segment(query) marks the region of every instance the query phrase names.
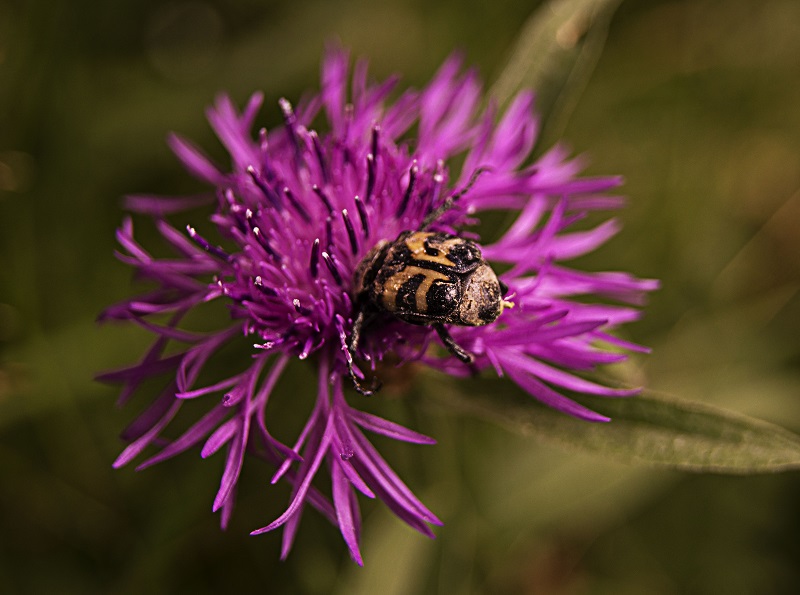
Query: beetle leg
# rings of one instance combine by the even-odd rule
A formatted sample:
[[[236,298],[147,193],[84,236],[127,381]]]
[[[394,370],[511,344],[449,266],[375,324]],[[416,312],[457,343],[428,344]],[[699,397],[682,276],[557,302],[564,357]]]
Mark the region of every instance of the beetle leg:
[[[449,352],[465,364],[472,364],[474,356],[465,350],[457,344],[443,324],[438,323],[433,325],[432,325]]]
[[[353,325],[345,350],[348,370],[356,391],[365,396],[370,396],[379,390],[382,384],[376,377],[373,377],[370,387],[365,387],[355,373],[354,360],[364,322],[364,311],[360,310]]]

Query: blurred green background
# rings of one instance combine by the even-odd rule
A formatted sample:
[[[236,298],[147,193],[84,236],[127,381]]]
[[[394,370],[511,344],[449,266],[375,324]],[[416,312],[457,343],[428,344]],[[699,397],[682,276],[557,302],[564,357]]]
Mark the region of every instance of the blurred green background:
[[[432,404],[401,408],[405,421],[440,440],[436,447],[390,446],[387,457],[445,523],[434,542],[415,534],[381,507],[365,501],[364,570],[351,563],[338,533],[313,511],[306,512],[292,556],[280,563],[278,533],[251,539],[246,533],[273,520],[286,506],[287,489],[268,485],[269,470],[253,460],[246,467],[231,528],[223,534],[210,510],[222,466],[221,456],[204,462],[190,454],[140,473],[110,468],[121,447],[117,435],[144,400],[121,412],[114,407],[115,391],[92,382],[95,372],[129,362],[140,355],[148,337],[135,329],[96,326],[94,319],[104,306],[131,294],[131,271],[112,258],[122,195],[133,192],[182,193],[200,189],[169,153],[163,138],[175,129],[221,157],[202,113],[217,92],[227,89],[240,104],[257,88],[267,95],[260,125],[278,122],[277,98],[318,88],[318,66],[324,43],[333,37],[370,59],[374,74],[404,73],[404,82],[423,85],[449,52],[460,47],[489,83],[497,78],[534,3],[509,0],[428,3],[421,0],[258,2],[254,0],[178,1],[0,0],[0,475],[0,591],[11,593],[410,593],[701,594],[792,593],[800,592],[800,477],[795,474],[746,477],[700,476],[626,466],[554,449],[482,421],[460,417]],[[606,46],[582,95],[546,133],[545,145],[562,136],[577,153],[587,153],[592,174],[624,174],[629,201],[623,233],[582,264],[591,269],[623,269],[664,280],[642,320],[625,331],[627,337],[654,347],[651,357],[636,357],[634,373],[651,389],[744,412],[800,432],[800,273],[800,4],[795,0],[627,1],[612,20]],[[314,389],[297,365],[281,386],[310,395]],[[149,225],[138,225],[144,244],[155,237]],[[389,417],[398,403],[374,404]]]

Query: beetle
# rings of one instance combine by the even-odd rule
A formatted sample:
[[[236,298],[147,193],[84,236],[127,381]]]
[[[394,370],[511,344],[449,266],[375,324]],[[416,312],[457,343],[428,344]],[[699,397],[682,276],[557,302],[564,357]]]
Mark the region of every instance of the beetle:
[[[480,168],[474,173],[464,189],[448,197],[440,207],[429,214],[417,230],[402,231],[393,241],[380,241],[357,265],[353,279],[355,320],[345,347],[348,369],[356,390],[363,395],[371,395],[380,388],[380,382],[374,378],[370,387],[363,385],[356,375],[353,362],[366,320],[385,314],[411,324],[432,326],[449,352],[465,364],[471,365],[474,356],[456,343],[444,325],[481,326],[494,322],[505,308],[514,306],[503,298],[509,290],[484,259],[477,243],[461,237],[429,230],[430,226],[462,196],[468,192],[485,168]]]

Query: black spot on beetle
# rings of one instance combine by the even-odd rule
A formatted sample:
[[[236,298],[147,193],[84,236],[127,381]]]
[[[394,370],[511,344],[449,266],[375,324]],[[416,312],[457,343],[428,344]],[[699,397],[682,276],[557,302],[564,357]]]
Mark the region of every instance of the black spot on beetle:
[[[476,245],[470,242],[465,241],[451,247],[448,253],[448,259],[451,260],[458,269],[462,269],[478,263],[482,260],[480,251]]]
[[[417,311],[416,294],[425,277],[425,274],[416,274],[405,281],[397,292],[396,303],[398,309],[408,311]]]
[[[459,300],[459,288],[457,283],[437,281],[433,283],[426,296],[427,312],[428,316],[448,316],[458,306]]]

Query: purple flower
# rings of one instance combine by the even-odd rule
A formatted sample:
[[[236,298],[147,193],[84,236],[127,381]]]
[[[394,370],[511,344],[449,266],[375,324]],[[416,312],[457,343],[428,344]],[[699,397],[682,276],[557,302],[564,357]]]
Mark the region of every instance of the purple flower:
[[[387,315],[364,327],[354,365],[371,368],[391,353],[403,363],[414,360],[459,377],[492,367],[547,405],[590,422],[608,420],[562,395],[561,389],[602,396],[628,396],[637,391],[609,388],[574,375],[627,357],[604,346],[643,350],[608,333],[610,329],[640,316],[634,306],[658,283],[621,273],[586,273],[567,268],[563,262],[594,250],[620,229],[614,218],[589,229],[571,230],[575,223],[594,212],[618,208],[623,199],[612,194],[620,178],[577,178],[581,165],[558,146],[528,165],[538,130],[531,92],[520,93],[500,118],[492,105],[481,113],[481,86],[474,71],[463,72],[459,58],[448,59],[425,90],[404,92],[393,102],[387,101],[397,82],[369,83],[366,62],[358,61],[350,75],[348,53],[333,47],[323,60],[321,93],[293,107],[281,99],[284,125],[271,132],[250,133],[263,96],[256,93],[240,114],[225,95],[208,112],[208,120],[231,156],[231,168],[220,168],[185,139],[173,134],[168,143],[189,172],[215,189],[212,196],[172,198],[134,195],[126,200],[129,211],[150,215],[176,257],[155,259],[134,238],[132,222],[127,218],[116,236],[125,252],[118,257],[155,285],[152,291],[108,308],[102,318],[132,321],[157,335],[154,343],[137,365],[102,375],[101,380],[122,383],[122,404],[151,376],[170,378],[163,391],[123,434],[129,444],[114,464],[124,466],[151,446],[159,449],[137,467],[144,468],[201,444],[202,458],[225,448],[227,460],[213,509],[222,511],[222,527],[228,523],[246,453],[261,456],[277,467],[272,483],[285,478],[293,488],[287,511],[254,535],[283,526],[283,556],[288,555],[305,506],[310,504],[338,526],[353,558],[361,565],[358,493],[379,498],[402,520],[428,537],[440,520],[414,496],[366,437],[365,431],[412,443],[432,444],[435,440],[359,409],[364,397],[355,394],[348,404],[348,342],[356,317],[354,270],[374,246],[420,226],[450,195],[464,194],[430,226],[432,230],[477,240],[475,232],[465,231],[483,211],[506,211],[516,218],[496,241],[483,244],[483,258],[502,265],[500,279],[510,288],[499,320],[481,327],[449,326],[453,340],[475,358],[469,367],[443,349],[431,326],[409,324]],[[288,363],[296,358],[317,369],[317,401],[295,443],[289,447],[271,435],[265,412],[274,387]],[[253,345],[251,357],[224,379],[198,382],[207,364],[224,345],[235,342]],[[230,324],[210,334],[188,331],[182,319],[200,305],[212,301],[230,310]],[[164,431],[187,401],[197,399],[207,403],[207,412],[177,438],[165,438]],[[213,202],[210,224],[200,231],[174,228],[166,217]],[[311,484],[323,467],[331,475],[331,500]],[[447,165],[455,158],[464,159],[458,175]],[[321,133],[309,128],[315,119],[326,120]]]

